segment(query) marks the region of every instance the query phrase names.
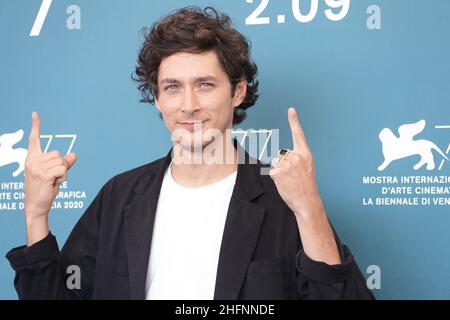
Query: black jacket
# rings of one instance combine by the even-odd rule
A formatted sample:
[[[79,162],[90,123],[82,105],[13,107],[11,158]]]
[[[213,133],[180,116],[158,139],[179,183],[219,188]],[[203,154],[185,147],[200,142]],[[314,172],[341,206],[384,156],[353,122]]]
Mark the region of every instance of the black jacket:
[[[171,159],[170,152],[166,157],[116,176],[106,183],[75,226],[63,248],[60,252],[55,238],[50,232],[47,237],[31,246],[12,249],[7,256],[16,273],[14,284],[20,299],[145,299],[145,285],[151,246],[153,224],[163,177]],[[296,220],[292,212],[282,200],[270,176],[261,174],[260,170],[265,166],[251,157],[238,146],[239,154],[245,157],[245,164],[239,164],[236,181],[229,207],[220,251],[214,299],[370,299],[374,298],[348,248],[340,243],[336,237],[343,264],[332,266],[309,259],[303,252]],[[66,273],[69,265],[79,266],[81,273],[81,289],[67,289],[66,279],[71,273]],[[179,267],[183,269],[183,261],[179,261]]]

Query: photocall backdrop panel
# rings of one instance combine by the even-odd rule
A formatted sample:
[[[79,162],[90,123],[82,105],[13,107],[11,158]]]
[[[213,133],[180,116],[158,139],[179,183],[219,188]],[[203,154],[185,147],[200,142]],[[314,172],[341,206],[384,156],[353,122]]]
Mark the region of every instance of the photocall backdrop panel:
[[[267,133],[278,131],[280,147],[292,148],[292,140],[287,119],[287,109],[292,105],[296,108],[315,161],[317,182],[330,219],[343,242],[351,248],[370,288],[379,299],[450,299],[450,232],[450,162],[447,157],[450,153],[450,41],[450,2],[445,0],[241,0],[229,1],[95,0],[0,0],[0,251],[3,255],[12,248],[26,243],[23,209],[23,163],[27,152],[32,110],[39,112],[42,120],[41,141],[44,150],[75,151],[79,159],[70,171],[68,182],[63,185],[50,215],[51,229],[62,246],[74,225],[104,183],[116,174],[152,161],[165,155],[171,146],[170,136],[154,106],[139,102],[140,95],[131,77],[142,41],[141,28],[150,25],[169,12],[188,5],[211,6],[231,16],[235,27],[251,40],[253,57],[259,68],[260,98],[248,112],[247,120],[235,127],[236,134],[245,147],[252,134],[267,142],[272,138]],[[14,273],[4,257],[0,262],[0,299],[17,299],[13,284]],[[259,158],[259,150],[249,152]]]

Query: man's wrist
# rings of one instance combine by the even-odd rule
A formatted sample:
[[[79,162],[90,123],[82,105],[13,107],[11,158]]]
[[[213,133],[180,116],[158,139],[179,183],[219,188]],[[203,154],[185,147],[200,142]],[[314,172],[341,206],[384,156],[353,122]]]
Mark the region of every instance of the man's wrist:
[[[27,233],[27,246],[30,246],[39,241],[45,238],[48,234],[49,233],[48,216],[40,216],[38,217],[27,217],[26,219]]]
[[[313,199],[310,200],[310,204],[306,207],[302,205],[303,206],[294,206],[293,210],[292,210],[298,221],[299,220],[303,220],[303,222],[307,223],[311,221],[321,220],[319,219],[327,216],[325,210],[325,208],[322,201],[320,197],[317,198]]]

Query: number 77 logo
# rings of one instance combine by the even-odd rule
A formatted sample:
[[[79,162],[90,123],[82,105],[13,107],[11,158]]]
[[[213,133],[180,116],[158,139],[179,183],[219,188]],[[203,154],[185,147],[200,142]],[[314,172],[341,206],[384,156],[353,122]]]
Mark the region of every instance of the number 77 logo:
[[[39,36],[41,30],[46,18],[48,12],[52,2],[52,0],[42,0],[42,2],[39,10],[31,30],[29,36]]]

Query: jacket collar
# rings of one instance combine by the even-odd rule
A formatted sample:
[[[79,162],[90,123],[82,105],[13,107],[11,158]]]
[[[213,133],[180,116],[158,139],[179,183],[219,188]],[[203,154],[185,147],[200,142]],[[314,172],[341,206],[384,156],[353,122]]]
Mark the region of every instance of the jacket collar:
[[[258,238],[260,227],[263,221],[265,209],[251,202],[264,192],[259,177],[261,167],[259,163],[246,152],[234,138],[234,144],[238,152],[239,162],[237,172],[236,183],[233,190],[226,219],[220,252],[216,281],[214,299],[237,299]],[[171,161],[172,148],[166,156],[150,166],[148,173],[144,175],[135,189],[136,200],[124,209],[130,287],[131,299],[145,299],[145,286],[148,267],[153,229],[157,205],[164,174]]]

